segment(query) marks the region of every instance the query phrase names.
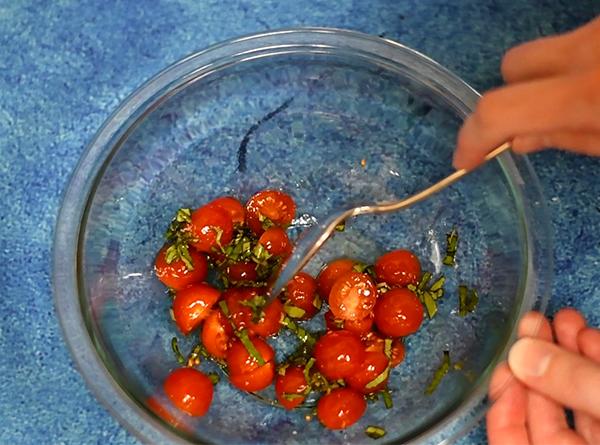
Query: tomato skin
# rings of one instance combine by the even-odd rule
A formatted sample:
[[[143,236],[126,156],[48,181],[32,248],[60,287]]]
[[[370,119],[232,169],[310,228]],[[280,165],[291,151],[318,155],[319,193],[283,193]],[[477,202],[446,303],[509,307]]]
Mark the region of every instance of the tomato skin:
[[[377,300],[377,289],[371,278],[366,274],[353,271],[345,273],[338,278],[333,286],[329,295],[329,305],[331,310],[336,318],[344,320],[361,320],[366,318],[371,312]]]
[[[213,287],[205,283],[195,283],[184,289],[177,291],[173,304],[173,309],[175,321],[181,332],[186,335],[199,326],[202,321],[208,316],[211,308],[218,300],[220,296],[220,291]]]
[[[378,281],[385,282],[391,286],[406,286],[410,284],[417,284],[421,273],[421,268],[419,260],[411,251],[400,249],[385,254],[378,258],[374,266]]]
[[[376,392],[386,387],[387,383],[387,379],[375,387],[371,388],[366,388],[367,385],[383,372],[387,367],[389,362],[388,359],[382,351],[371,351],[365,353],[365,358],[361,364],[359,370],[346,378],[346,381],[349,386],[365,394]]]
[[[230,382],[238,388],[247,391],[259,391],[269,386],[272,382],[275,375],[274,352],[272,348],[263,340],[258,337],[250,337],[251,341],[266,363],[260,367],[258,363],[248,352],[244,346],[239,340],[232,343],[231,347],[227,350],[226,360],[230,375]]]
[[[385,335],[391,337],[403,337],[414,333],[419,329],[424,317],[424,312],[423,307],[418,297],[411,291],[405,288],[394,288],[382,295],[377,302],[374,309],[375,319],[375,323],[379,331]]]
[[[232,240],[233,234],[233,224],[230,215],[224,210],[216,206],[206,205],[192,212],[191,218],[191,222],[188,229],[194,240],[189,243],[197,250],[203,252],[210,252],[219,248],[219,245],[224,246]],[[218,234],[221,234],[219,239]]]
[[[330,429],[344,429],[356,423],[363,415],[366,410],[367,405],[363,395],[351,388],[338,388],[321,397],[317,403],[317,417],[324,426]]]
[[[271,255],[286,258],[291,254],[293,248],[286,231],[280,227],[275,226],[269,228],[263,232],[258,241],[258,244],[262,245]]]
[[[219,310],[215,310],[213,309],[204,322],[200,336],[202,344],[203,344],[209,354],[217,358],[224,359],[233,335],[233,330],[229,322],[223,313]]]
[[[278,190],[268,189],[254,194],[249,200],[246,205],[246,223],[251,230],[259,237],[265,230],[262,219],[266,218],[271,221],[274,225],[282,227],[287,227],[292,221],[295,215],[296,206],[292,198],[287,194]]]
[[[285,292],[286,300],[293,306],[303,309],[306,313],[299,319],[306,320],[311,318],[320,310],[313,304],[316,294],[316,282],[314,278],[308,274],[303,272],[300,272],[288,283]]]
[[[256,268],[256,264],[252,262],[239,262],[228,265],[226,271],[228,279],[234,284],[237,284],[241,282],[246,282],[257,281],[258,275]]]
[[[271,385],[275,375],[275,366],[273,362],[269,362],[257,369],[248,373],[240,374],[230,375],[230,382],[239,389],[250,392],[259,391],[264,389]]]
[[[375,351],[383,353],[385,348],[384,339],[372,331],[362,337],[366,352],[373,352]],[[405,359],[405,347],[401,339],[393,339],[391,350],[391,357],[390,364],[393,368],[397,366]]]
[[[230,288],[223,294],[229,310],[231,319],[237,328],[246,328],[252,333],[263,337],[267,337],[278,333],[281,327],[281,321],[283,313],[283,305],[279,299],[275,299],[263,309],[264,315],[260,321],[256,323],[252,320],[253,313],[250,307],[244,306],[241,302],[245,300],[250,300],[256,296],[260,295],[260,290],[257,288]]]
[[[240,225],[244,223],[245,217],[245,209],[243,205],[236,198],[229,196],[224,196],[216,199],[208,203],[207,206],[213,206],[221,209],[228,213],[234,225]]]
[[[374,321],[374,317],[372,313],[364,319],[360,320],[338,320],[333,314],[331,310],[328,310],[324,316],[327,330],[337,330],[344,329],[359,335],[367,334],[371,331]]]
[[[364,347],[358,335],[346,330],[339,330],[328,332],[317,340],[313,352],[317,369],[327,378],[331,380],[335,380],[344,378],[358,370],[362,361],[364,360],[365,352]]]
[[[190,271],[182,260],[178,259],[169,264],[166,261],[166,252],[169,246],[165,245],[160,250],[155,260],[155,273],[158,279],[166,286],[176,291],[184,288],[191,284],[205,280],[208,273],[208,262],[205,255],[194,250],[190,249],[189,251],[194,269]]]
[[[163,386],[166,395],[176,407],[191,416],[201,416],[205,415],[209,408],[213,397],[213,385],[209,378],[201,372],[193,368],[178,368],[171,372],[165,380]]]
[[[343,258],[332,261],[321,270],[317,277],[317,290],[320,296],[326,301],[328,300],[331,289],[339,277],[345,273],[351,271],[356,263],[352,260]]]
[[[291,410],[303,403],[306,398],[305,393],[308,387],[304,374],[304,368],[296,366],[290,366],[284,370],[285,375],[277,375],[275,385],[276,396],[281,405],[287,410]],[[296,394],[303,396],[289,400],[283,396],[287,394]]]
[[[151,396],[146,400],[146,404],[149,409],[155,414],[160,417],[165,421],[175,427],[185,427],[182,421],[175,416],[161,401],[158,396]]]

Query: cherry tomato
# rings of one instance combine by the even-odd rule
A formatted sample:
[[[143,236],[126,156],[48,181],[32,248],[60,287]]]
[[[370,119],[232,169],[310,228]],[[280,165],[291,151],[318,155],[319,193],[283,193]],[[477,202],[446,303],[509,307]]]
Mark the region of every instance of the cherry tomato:
[[[240,374],[230,375],[230,382],[239,389],[251,392],[263,390],[271,384],[274,378],[275,372],[275,366],[273,362],[269,362],[257,369],[248,373]]]
[[[189,270],[183,261],[178,259],[169,264],[166,261],[166,252],[169,246],[165,245],[159,252],[155,261],[155,272],[157,277],[164,285],[177,291],[186,287],[190,284],[205,280],[208,272],[208,263],[205,255],[192,249],[189,252],[192,260],[193,270]]]
[[[220,296],[220,291],[205,283],[195,283],[184,289],[177,291],[173,304],[173,309],[175,321],[182,333],[186,335],[196,328],[209,314],[211,307],[216,303]]]
[[[246,223],[251,230],[258,236],[264,232],[266,219],[277,226],[286,227],[291,223],[295,215],[296,206],[292,198],[286,193],[276,190],[263,190],[252,196],[246,205]]]
[[[286,258],[292,253],[292,245],[286,231],[280,227],[275,226],[269,228],[263,232],[258,241],[258,244],[262,245],[271,255]]]
[[[347,272],[351,271],[356,263],[351,259],[343,259],[334,260],[322,269],[317,277],[317,289],[319,294],[324,300],[328,301],[330,292],[334,284],[340,276]]]
[[[247,391],[258,391],[264,389],[272,383],[275,374],[274,351],[265,341],[257,337],[254,337],[250,339],[256,349],[261,355],[266,363],[260,366],[257,360],[250,355],[244,345],[239,340],[232,343],[227,353],[226,359],[229,372],[230,372],[230,380],[232,384],[240,389]]]
[[[354,389],[348,388],[337,388],[320,398],[317,404],[317,417],[324,426],[330,429],[344,429],[356,423],[363,415],[366,410],[367,405],[363,395]]]
[[[377,296],[377,289],[371,278],[366,274],[353,271],[345,273],[338,278],[333,286],[329,295],[329,306],[335,317],[344,320],[361,320],[367,317],[371,312],[376,302]]]
[[[204,252],[210,252],[228,244],[231,240],[233,236],[233,224],[230,215],[224,210],[218,207],[209,205],[201,207],[193,212],[191,216],[191,222],[189,229],[191,235],[194,239],[190,243],[196,250]]]
[[[420,263],[417,257],[410,251],[401,249],[389,252],[378,258],[375,264],[375,271],[378,281],[385,282],[391,286],[406,286],[410,284],[417,284],[421,273]]]
[[[423,320],[424,314],[423,307],[418,297],[411,291],[405,288],[394,288],[382,295],[378,300],[374,310],[375,318],[375,323],[379,331],[387,336],[394,337],[406,336],[412,334],[418,330]]]
[[[245,211],[244,207],[236,198],[229,196],[225,196],[216,199],[207,204],[207,206],[212,206],[220,208],[228,213],[234,225],[240,225],[244,223],[245,217]]]
[[[201,337],[201,341],[208,353],[217,358],[225,358],[227,350],[233,335],[233,330],[230,323],[225,316],[220,310],[212,310],[202,326]]]
[[[361,335],[366,334],[370,332],[374,322],[374,317],[372,313],[364,319],[360,320],[341,320],[336,318],[330,310],[325,313],[325,318],[326,326],[327,330],[335,330],[344,329],[357,334]]]
[[[377,351],[383,353],[385,348],[384,339],[379,336],[374,332],[370,332],[362,337],[363,342],[365,345],[365,350],[368,352],[372,352]],[[404,360],[405,354],[405,347],[401,339],[394,339],[392,343],[390,363],[392,367],[396,367]]]
[[[166,394],[173,404],[178,408],[191,416],[201,416],[205,415],[209,408],[213,397],[213,385],[209,378],[201,372],[193,368],[178,368],[171,372],[166,379],[163,386]]]
[[[327,379],[334,380],[344,378],[358,370],[362,361],[364,360],[365,350],[360,338],[357,334],[344,330],[330,331],[318,339],[314,347],[314,356],[317,368]]]
[[[285,374],[277,376],[275,384],[276,397],[282,406],[287,410],[291,410],[303,403],[306,397],[306,391],[308,387],[304,374],[304,368],[296,366],[289,366],[284,370]]]
[[[263,317],[257,322],[253,322],[253,313],[251,308],[241,302],[251,300],[261,295],[260,289],[256,288],[230,288],[225,293],[225,300],[229,309],[231,319],[238,328],[242,328],[246,327],[252,333],[264,337],[276,334],[280,330],[283,311],[283,305],[279,299],[275,299],[265,307],[263,309]]]
[[[352,374],[346,377],[346,381],[349,386],[365,394],[376,392],[386,387],[387,383],[387,379],[371,389],[365,386],[383,373],[388,366],[389,360],[382,351],[373,351],[369,352],[366,352],[365,357],[358,370]]]
[[[299,308],[305,311],[305,314],[300,318],[305,320],[313,317],[320,309],[315,305],[316,289],[316,283],[314,278],[308,274],[300,271],[287,285],[285,295],[286,299],[291,305]]]
[[[228,265],[226,271],[228,279],[234,284],[237,284],[241,282],[249,282],[256,281],[258,276],[256,268],[256,264],[252,262],[239,262],[232,264]]]

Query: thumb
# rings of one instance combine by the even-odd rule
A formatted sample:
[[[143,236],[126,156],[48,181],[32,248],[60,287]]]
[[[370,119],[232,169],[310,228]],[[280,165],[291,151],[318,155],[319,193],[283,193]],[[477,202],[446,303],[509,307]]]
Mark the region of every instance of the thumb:
[[[588,359],[545,341],[531,338],[523,338],[516,342],[510,351],[508,361],[511,370],[518,380],[530,388],[572,409],[581,410],[600,420],[600,365]]]

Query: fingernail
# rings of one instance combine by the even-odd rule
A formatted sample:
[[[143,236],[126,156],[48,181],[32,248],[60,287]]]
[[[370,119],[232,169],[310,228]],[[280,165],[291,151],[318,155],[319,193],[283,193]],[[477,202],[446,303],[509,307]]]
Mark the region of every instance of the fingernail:
[[[519,379],[535,377],[539,377],[545,374],[549,367],[553,352],[552,345],[545,341],[529,338],[523,338],[516,342],[509,352],[508,364],[513,372]]]

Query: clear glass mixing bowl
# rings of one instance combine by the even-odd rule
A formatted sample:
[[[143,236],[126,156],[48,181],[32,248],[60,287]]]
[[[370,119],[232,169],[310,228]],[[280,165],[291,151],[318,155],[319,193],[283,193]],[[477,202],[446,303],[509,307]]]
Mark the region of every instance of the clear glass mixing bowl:
[[[393,409],[386,410],[381,402],[370,406],[360,423],[342,432],[325,430],[316,420],[306,421],[306,411],[288,413],[232,388],[224,379],[216,388],[214,403],[205,418],[185,420],[180,428],[172,428],[149,410],[144,401],[159,390],[165,375],[176,366],[169,342],[177,333],[168,313],[170,301],[153,275],[152,264],[169,220],[179,206],[196,206],[224,193],[246,197],[263,187],[281,188],[294,196],[301,214],[293,233],[337,207],[405,197],[450,173],[455,137],[462,120],[473,108],[479,96],[468,85],[427,57],[394,42],[354,32],[328,29],[299,29],[265,33],[232,40],[193,55],[168,68],[134,92],[108,120],[84,153],[65,195],[56,230],[54,257],[55,302],[65,336],[79,369],[99,399],[136,435],[147,442],[290,443],[363,443],[370,440],[362,432],[368,423],[383,426],[388,431],[383,441],[441,443],[464,433],[485,412],[485,388],[494,365],[504,356],[513,338],[516,320],[524,311],[545,306],[552,267],[549,231],[538,182],[527,159],[506,154],[430,200],[398,214],[359,218],[350,222],[345,233],[337,235],[307,268],[314,274],[326,260],[346,255],[367,261],[392,248],[407,247],[416,251],[428,270],[445,272],[449,282],[437,316],[407,341],[407,360],[393,372],[390,383],[395,395]],[[446,348],[454,361],[464,361],[464,372],[452,372],[431,397],[423,393]],[[456,289],[458,281],[477,287],[481,298],[477,312],[464,318],[457,315]],[[445,234],[453,225],[459,228],[460,244],[456,270],[440,269],[440,250],[444,250]],[[288,345],[292,338],[283,334],[273,341]],[[187,350],[195,339],[181,339],[181,348]]]

